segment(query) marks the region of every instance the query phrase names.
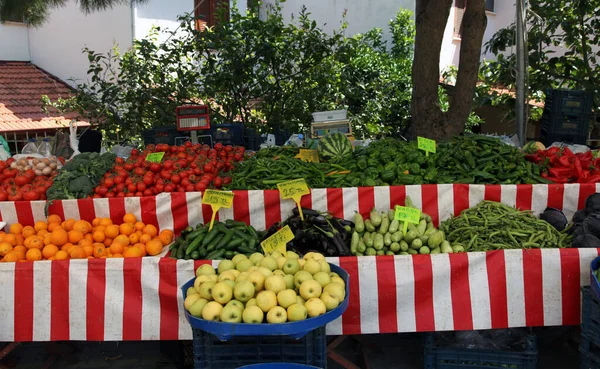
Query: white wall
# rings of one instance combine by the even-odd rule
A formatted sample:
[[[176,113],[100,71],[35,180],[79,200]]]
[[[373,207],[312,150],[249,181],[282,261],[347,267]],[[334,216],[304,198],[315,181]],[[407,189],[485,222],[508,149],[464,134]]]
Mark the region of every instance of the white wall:
[[[71,78],[87,80],[87,71],[89,63],[86,55],[82,54],[82,49],[86,46],[95,51],[105,53],[111,50],[115,43],[119,45],[120,50],[127,50],[132,45],[132,12],[130,6],[120,5],[106,11],[92,13],[88,15],[82,12],[74,0],[70,0],[67,6],[52,10],[47,22],[39,28],[30,28],[29,35],[32,62],[57,77],[69,83]]]
[[[193,12],[194,8],[194,0],[172,0],[168,1],[162,0],[151,0],[146,3],[136,6],[134,11],[135,17],[134,21],[135,35],[135,39],[140,39],[145,38],[153,25],[158,26],[164,29],[170,28],[174,30],[180,25],[177,20],[178,16],[187,13]]]
[[[343,13],[346,11],[346,19],[349,24],[345,35],[349,36],[359,33],[363,33],[375,27],[380,28],[384,31],[384,40],[391,41],[388,24],[390,20],[394,18],[397,12],[401,9],[407,9],[413,12],[415,11],[415,0],[286,0],[282,5],[284,15],[288,21],[293,13],[296,17],[304,4],[311,15],[311,19],[315,20],[319,26],[328,32],[339,29],[341,25]],[[273,0],[265,0],[264,4],[273,4]]]
[[[28,32],[27,28],[24,24],[18,23],[7,22],[0,25],[0,60],[7,61],[30,61]]]

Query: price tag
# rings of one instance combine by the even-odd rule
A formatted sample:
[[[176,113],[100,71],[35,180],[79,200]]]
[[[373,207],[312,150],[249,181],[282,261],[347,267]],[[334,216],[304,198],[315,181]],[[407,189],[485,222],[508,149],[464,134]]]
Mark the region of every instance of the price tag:
[[[212,230],[216,214],[220,208],[231,208],[233,203],[234,193],[232,192],[215,190],[207,189],[203,194],[202,200],[202,204],[211,205],[212,211],[212,215],[210,224],[209,231]]]
[[[292,199],[296,202],[299,212],[301,219],[304,220],[302,209],[300,203],[301,197],[305,195],[310,193],[310,191],[305,180],[302,178],[294,180],[278,183],[277,186],[283,199]]]
[[[265,253],[270,253],[274,250],[277,250],[283,254],[285,254],[286,250],[286,244],[294,239],[294,235],[289,226],[287,225],[269,237],[265,240],[261,242],[261,246]]]
[[[165,153],[163,152],[155,152],[157,153],[152,153],[147,155],[146,157],[146,161],[157,163],[159,163],[161,162],[163,158]]]
[[[296,157],[304,161],[311,162],[319,163],[319,156],[317,150],[307,149],[301,149],[300,148],[299,153]]]
[[[436,153],[436,142],[437,141],[418,136],[417,138],[418,142],[418,148],[425,151],[427,156],[430,152],[432,153]]]
[[[395,219],[403,222],[403,233],[406,234],[408,225],[408,223],[418,224],[420,222],[421,210],[409,207],[397,206],[395,208]]]

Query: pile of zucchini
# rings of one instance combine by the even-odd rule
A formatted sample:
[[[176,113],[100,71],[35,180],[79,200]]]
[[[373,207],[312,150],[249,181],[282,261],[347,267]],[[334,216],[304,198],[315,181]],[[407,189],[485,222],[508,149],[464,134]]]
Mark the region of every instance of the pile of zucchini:
[[[170,247],[171,254],[171,258],[190,260],[209,260],[230,259],[237,254],[244,254],[248,256],[256,252],[262,252],[259,242],[262,237],[264,232],[258,232],[251,226],[247,225],[243,222],[232,220],[227,220],[223,222],[215,221],[213,229],[209,231],[209,224],[198,224],[195,229],[191,227],[186,228]]]

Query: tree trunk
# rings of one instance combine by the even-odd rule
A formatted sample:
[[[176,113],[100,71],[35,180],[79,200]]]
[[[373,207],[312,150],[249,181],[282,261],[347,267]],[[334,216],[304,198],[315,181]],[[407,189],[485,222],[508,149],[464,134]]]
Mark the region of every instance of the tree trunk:
[[[416,9],[416,31],[415,48],[412,72],[413,91],[411,104],[412,124],[412,130],[415,135],[439,140],[451,137],[463,131],[468,117],[470,113],[477,80],[483,35],[487,24],[487,18],[485,12],[485,5],[483,0],[470,0],[467,4],[462,23],[460,59],[455,89],[447,112],[442,112],[439,105],[438,90],[440,75],[439,67],[441,46],[445,28],[447,23],[453,0],[417,0]]]

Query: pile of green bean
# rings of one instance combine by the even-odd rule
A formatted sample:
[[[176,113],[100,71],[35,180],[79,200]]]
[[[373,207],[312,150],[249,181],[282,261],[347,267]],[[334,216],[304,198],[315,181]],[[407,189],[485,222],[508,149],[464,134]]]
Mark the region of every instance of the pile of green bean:
[[[491,201],[483,201],[476,206],[463,211],[459,216],[450,218],[442,223],[439,228],[446,233],[447,240],[454,244],[462,244],[467,252],[472,251],[485,251],[502,249],[555,248],[571,247],[571,238],[564,229],[561,233],[547,222],[534,216],[531,211],[522,211],[503,204]]]

